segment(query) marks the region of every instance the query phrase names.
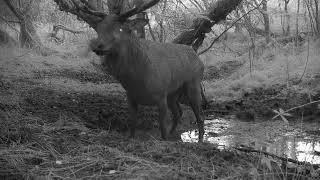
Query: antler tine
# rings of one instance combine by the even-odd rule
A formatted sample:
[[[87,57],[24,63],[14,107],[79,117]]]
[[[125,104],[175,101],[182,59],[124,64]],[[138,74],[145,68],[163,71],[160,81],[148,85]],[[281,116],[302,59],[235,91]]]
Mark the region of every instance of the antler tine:
[[[148,3],[146,3],[139,7],[135,7],[132,9],[120,15],[120,17],[125,18],[125,19],[130,17],[134,15],[144,11],[149,8],[157,4],[160,0],[153,0],[149,1]]]
[[[103,13],[105,12],[96,11],[92,10],[85,6],[82,10],[87,13],[89,14],[103,18],[109,14]]]

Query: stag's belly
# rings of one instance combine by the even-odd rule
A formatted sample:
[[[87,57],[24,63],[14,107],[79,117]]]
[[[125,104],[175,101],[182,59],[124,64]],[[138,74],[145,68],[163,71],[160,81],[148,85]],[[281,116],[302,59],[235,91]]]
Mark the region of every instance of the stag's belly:
[[[147,93],[141,94],[141,91],[137,93],[136,92],[128,91],[127,92],[127,96],[128,96],[133,99],[136,103],[140,105],[153,106],[157,105],[158,100],[159,99],[154,97],[157,97],[153,94],[149,94]],[[160,94],[159,95],[160,97]]]
[[[163,98],[167,98],[167,95],[172,93],[176,91],[182,86],[185,81],[171,81],[171,79],[165,79],[167,78],[152,80],[151,82],[149,81],[153,78],[147,78],[142,81],[141,79],[133,79],[129,78],[125,80],[123,78],[120,82],[123,87],[126,91],[127,95],[128,96],[136,102],[141,105],[145,105],[150,106],[157,105],[159,101]]]
[[[153,88],[150,89],[146,84],[144,80],[140,79],[136,79],[128,78],[126,79],[121,79],[120,82],[123,87],[126,91],[127,95],[137,103],[141,105],[145,105],[150,106],[156,105],[160,96],[164,94],[164,91],[156,91],[158,92],[153,91]]]

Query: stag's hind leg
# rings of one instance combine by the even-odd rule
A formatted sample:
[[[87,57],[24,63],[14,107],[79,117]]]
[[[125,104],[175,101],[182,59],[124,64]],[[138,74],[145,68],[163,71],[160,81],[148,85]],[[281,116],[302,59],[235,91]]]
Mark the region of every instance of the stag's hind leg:
[[[163,140],[166,140],[167,138],[167,134],[166,125],[168,117],[168,108],[167,99],[167,95],[162,95],[155,98],[157,100],[157,104],[159,109],[159,125],[161,133],[161,136]]]
[[[130,125],[130,138],[134,138],[135,134],[136,125],[137,121],[137,117],[138,105],[127,93],[127,97],[129,106],[129,110],[131,118]]]
[[[175,93],[169,95],[167,99],[168,102],[168,106],[171,112],[172,112],[173,117],[172,121],[173,120],[172,126],[170,130],[170,134],[174,133],[176,129],[178,123],[181,118],[182,114],[182,111],[179,102],[178,103],[179,92],[175,92]]]
[[[186,90],[190,105],[193,111],[196,118],[198,128],[199,132],[199,142],[201,142],[203,141],[204,129],[204,125],[202,112],[201,107],[201,90],[200,81],[198,80],[194,80],[189,82],[188,82],[185,84]]]

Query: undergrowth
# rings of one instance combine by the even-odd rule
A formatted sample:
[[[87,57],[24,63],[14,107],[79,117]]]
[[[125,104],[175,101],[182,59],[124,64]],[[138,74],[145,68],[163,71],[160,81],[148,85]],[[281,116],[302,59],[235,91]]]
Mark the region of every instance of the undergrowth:
[[[310,48],[305,44],[296,51],[291,49],[291,46],[281,47],[277,45],[264,50],[261,55],[252,60],[253,67],[250,70],[250,60],[245,55],[234,59],[233,61],[242,64],[238,69],[229,73],[227,77],[217,78],[213,80],[208,80],[205,82],[206,94],[209,98],[220,102],[238,99],[243,97],[244,93],[249,93],[258,88],[268,89],[276,85],[286,85],[288,90],[296,90],[297,92],[315,94],[320,91],[320,87],[319,83],[307,83],[319,80],[320,62],[318,59],[319,54],[318,47],[319,41],[311,42]],[[211,64],[219,67],[219,63],[225,62],[225,57],[218,58],[214,56],[211,58],[214,63],[210,63],[207,54],[206,58],[207,64]],[[220,70],[215,73],[219,76],[224,73]],[[297,82],[303,74],[302,82]],[[306,64],[308,52],[309,50],[308,64]],[[305,68],[306,68],[304,76],[303,73]]]

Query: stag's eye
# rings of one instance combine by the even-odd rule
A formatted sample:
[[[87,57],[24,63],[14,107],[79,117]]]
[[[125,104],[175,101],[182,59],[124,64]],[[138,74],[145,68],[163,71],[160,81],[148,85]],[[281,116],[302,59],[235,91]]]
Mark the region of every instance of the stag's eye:
[[[103,49],[105,47],[101,44],[99,45],[98,45],[97,49]]]
[[[119,31],[122,32],[123,30],[124,29],[120,28]]]

